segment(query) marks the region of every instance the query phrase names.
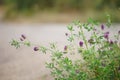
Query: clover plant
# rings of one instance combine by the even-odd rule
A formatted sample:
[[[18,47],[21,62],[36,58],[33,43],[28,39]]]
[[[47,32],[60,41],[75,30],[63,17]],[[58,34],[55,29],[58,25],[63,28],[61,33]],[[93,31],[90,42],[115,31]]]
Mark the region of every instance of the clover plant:
[[[45,55],[50,54],[51,61],[50,62],[46,62],[46,68],[49,68],[51,72],[51,74],[54,78],[54,80],[120,80],[120,38],[120,31],[118,30],[114,36],[110,35],[113,34],[109,31],[105,31],[105,29],[110,28],[111,24],[110,16],[106,16],[108,17],[108,19],[107,23],[100,24],[99,22],[91,18],[90,17],[86,23],[82,23],[78,20],[73,21],[72,23],[67,26],[67,28],[69,32],[64,34],[67,38],[68,44],[63,44],[64,46],[62,50],[58,48],[56,43],[50,43],[49,47],[47,46],[36,46],[32,49],[35,51],[39,51],[43,53],[45,53]],[[22,44],[23,45],[31,46],[33,44],[27,40],[26,39],[25,35],[21,35],[21,37],[19,41],[14,39],[14,40],[11,41],[11,45],[17,47],[15,48],[19,48]],[[72,57],[68,56],[71,55]],[[77,59],[76,57],[77,54]]]

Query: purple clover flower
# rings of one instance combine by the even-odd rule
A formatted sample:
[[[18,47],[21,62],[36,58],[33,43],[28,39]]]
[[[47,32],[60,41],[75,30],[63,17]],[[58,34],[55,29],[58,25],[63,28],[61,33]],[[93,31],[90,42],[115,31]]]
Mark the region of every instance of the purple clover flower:
[[[105,37],[108,41],[109,37],[109,32],[105,32],[104,35],[104,39]]]
[[[119,36],[120,34],[120,29],[118,32]]]
[[[34,51],[38,51],[40,49],[38,47],[34,47]]]
[[[83,42],[81,40],[79,43],[80,48],[81,47],[83,47]]]
[[[68,36],[68,33],[65,33],[66,36]]]
[[[103,24],[101,26],[102,31],[103,29],[104,31],[104,27],[105,28]]]
[[[23,41],[23,38],[20,38],[20,41]]]
[[[26,36],[22,34],[21,37],[24,39],[26,39]]]
[[[110,42],[110,44],[113,44],[114,43],[111,39]]]
[[[109,35],[108,34],[104,34],[104,39],[105,37],[108,41],[109,38]]]
[[[66,51],[68,47],[66,46],[64,46],[64,50]]]
[[[109,32],[105,32],[105,34],[109,34]]]

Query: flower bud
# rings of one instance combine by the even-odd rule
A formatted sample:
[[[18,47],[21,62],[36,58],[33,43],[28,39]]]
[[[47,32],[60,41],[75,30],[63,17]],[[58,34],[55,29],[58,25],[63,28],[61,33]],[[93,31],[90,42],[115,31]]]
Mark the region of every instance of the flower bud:
[[[21,37],[24,39],[26,39],[26,36],[22,34]]]
[[[64,50],[66,51],[67,50],[67,46],[64,46]]]
[[[80,48],[81,47],[83,47],[83,42],[81,40],[79,43]]]
[[[23,38],[20,38],[20,41],[23,41]]]
[[[108,41],[108,34],[104,34],[104,39],[105,37]]]
[[[118,32],[119,36],[120,34],[120,29]]]
[[[68,33],[65,33],[66,36],[68,36]]]
[[[109,32],[105,32],[105,34],[109,34]]]
[[[104,25],[102,23],[101,28],[103,31],[104,29]]]
[[[107,33],[104,33],[104,39],[105,37],[108,41],[109,37],[109,32],[105,32]]]
[[[34,47],[34,51],[38,51],[40,49],[38,47]]]
[[[114,41],[110,40],[110,44],[113,44],[113,42]]]

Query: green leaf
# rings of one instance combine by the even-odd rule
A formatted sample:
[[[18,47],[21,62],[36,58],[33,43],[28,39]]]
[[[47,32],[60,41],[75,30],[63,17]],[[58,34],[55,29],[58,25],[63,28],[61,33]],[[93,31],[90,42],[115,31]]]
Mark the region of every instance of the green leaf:
[[[98,25],[99,23],[99,22],[91,18],[88,18],[88,23],[92,25]]]
[[[108,13],[106,17],[107,17],[107,23],[106,24],[108,27],[108,29],[111,25],[112,24],[111,17]]]
[[[75,20],[72,22],[76,25],[77,25],[81,22],[79,20]]]
[[[53,51],[53,57],[56,57],[57,59],[61,58],[63,54],[61,54],[63,53],[59,51],[55,51],[54,53]]]
[[[68,41],[73,42],[71,41],[75,41],[74,40],[73,36],[69,36]]]
[[[50,47],[51,49],[55,49],[56,48],[56,44],[54,43],[50,43]]]
[[[12,46],[16,47],[16,49],[20,47],[20,43],[16,40],[14,40],[14,39],[10,42]]]
[[[45,67],[52,69],[54,68],[54,63],[46,63],[47,66]]]
[[[74,31],[72,23],[71,25],[70,23],[67,27],[69,31]]]
[[[47,49],[46,47],[41,46],[40,49],[43,53],[46,53]]]
[[[25,45],[29,47],[31,46],[31,45],[29,41],[25,41],[24,44]]]

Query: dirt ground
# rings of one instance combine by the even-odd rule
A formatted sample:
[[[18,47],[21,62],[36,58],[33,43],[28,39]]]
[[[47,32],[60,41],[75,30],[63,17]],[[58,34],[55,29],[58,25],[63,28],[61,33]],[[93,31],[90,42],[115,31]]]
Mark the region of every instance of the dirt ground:
[[[29,47],[23,46],[20,48],[16,50],[15,48],[11,46],[9,42],[14,38],[19,40],[21,34],[25,34],[27,38],[28,39],[37,45],[38,44],[46,45],[50,43],[48,42],[52,42],[56,41],[61,44],[62,42],[63,44],[65,40],[64,33],[66,31],[65,24],[55,25],[57,24],[16,24],[4,23],[0,23],[0,80],[50,80],[54,79],[50,76],[50,72],[49,69],[45,68],[45,62],[48,61],[49,61],[49,54],[45,55],[38,52],[33,51],[33,48],[34,46]],[[57,26],[59,27],[56,27]]]

